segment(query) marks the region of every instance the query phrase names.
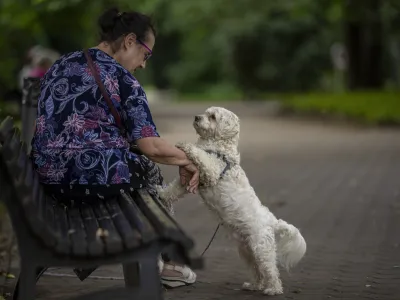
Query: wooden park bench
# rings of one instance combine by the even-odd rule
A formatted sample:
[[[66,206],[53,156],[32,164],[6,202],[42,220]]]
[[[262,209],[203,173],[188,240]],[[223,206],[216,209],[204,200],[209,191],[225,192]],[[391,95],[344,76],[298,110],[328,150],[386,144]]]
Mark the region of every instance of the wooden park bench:
[[[20,139],[20,131],[14,127],[12,119],[8,117],[0,124],[0,182],[1,190],[0,197],[7,207],[17,239],[20,256],[20,273],[13,299],[26,300],[34,299],[36,282],[47,267],[67,267],[81,269],[88,269],[107,264],[122,264],[126,287],[132,289],[131,299],[162,299],[162,289],[157,262],[157,258],[160,252],[167,253],[172,259],[186,264],[194,268],[202,268],[201,258],[192,258],[193,241],[185,234],[174,220],[154,198],[144,190],[137,190],[132,197],[127,194],[111,199],[89,203],[84,200],[67,203],[62,203],[44,193],[27,153],[27,147]]]

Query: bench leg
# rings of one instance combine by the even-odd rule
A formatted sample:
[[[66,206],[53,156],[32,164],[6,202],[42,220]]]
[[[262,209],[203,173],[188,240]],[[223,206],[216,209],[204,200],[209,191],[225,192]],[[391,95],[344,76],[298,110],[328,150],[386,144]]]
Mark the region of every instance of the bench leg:
[[[157,257],[149,257],[136,262],[123,265],[123,269],[125,281],[125,286],[128,288],[132,288],[132,299],[142,299],[163,300],[163,291],[160,276],[159,274],[158,259]]]
[[[18,281],[15,290],[13,298],[15,300],[35,300],[35,290],[36,282],[40,277],[43,273],[45,269],[41,268],[39,269],[32,265],[21,262],[21,269]]]
[[[18,277],[16,284],[14,288],[13,297],[12,299],[14,300],[18,300],[20,299],[19,295],[20,277],[19,275],[19,279]],[[36,283],[47,269],[48,268],[38,267],[36,270]]]

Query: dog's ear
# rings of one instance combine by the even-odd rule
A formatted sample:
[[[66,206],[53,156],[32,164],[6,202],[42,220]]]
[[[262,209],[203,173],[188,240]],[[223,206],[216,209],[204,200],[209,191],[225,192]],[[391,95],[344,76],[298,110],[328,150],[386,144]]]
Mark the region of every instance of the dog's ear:
[[[236,137],[238,137],[240,130],[240,123],[239,119],[236,115],[232,114],[222,114],[218,123],[218,133],[222,139],[232,139]]]

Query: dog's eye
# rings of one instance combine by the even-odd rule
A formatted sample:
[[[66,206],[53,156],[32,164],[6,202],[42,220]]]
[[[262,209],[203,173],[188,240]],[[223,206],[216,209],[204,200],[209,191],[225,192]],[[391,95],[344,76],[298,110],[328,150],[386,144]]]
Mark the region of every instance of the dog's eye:
[[[215,114],[211,114],[210,117],[210,119],[215,120],[216,120]]]

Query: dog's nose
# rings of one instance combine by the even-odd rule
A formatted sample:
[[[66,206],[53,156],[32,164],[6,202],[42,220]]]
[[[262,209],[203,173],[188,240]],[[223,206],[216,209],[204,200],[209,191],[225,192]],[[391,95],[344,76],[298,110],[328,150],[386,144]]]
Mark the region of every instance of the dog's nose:
[[[201,120],[201,116],[195,116],[195,120],[196,122]]]

